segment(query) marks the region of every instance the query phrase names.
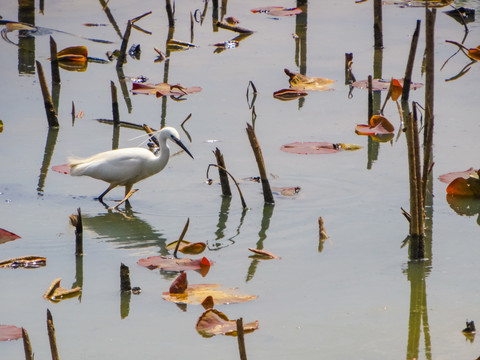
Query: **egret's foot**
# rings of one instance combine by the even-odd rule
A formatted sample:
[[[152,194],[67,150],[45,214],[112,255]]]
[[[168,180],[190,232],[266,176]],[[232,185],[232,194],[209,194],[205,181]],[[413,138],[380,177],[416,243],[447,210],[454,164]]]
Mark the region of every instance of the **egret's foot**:
[[[121,200],[118,204],[111,208],[112,209],[118,210],[119,205],[120,206],[128,200],[135,192],[139,190],[140,189],[134,189],[130,191],[126,195],[123,200]]]

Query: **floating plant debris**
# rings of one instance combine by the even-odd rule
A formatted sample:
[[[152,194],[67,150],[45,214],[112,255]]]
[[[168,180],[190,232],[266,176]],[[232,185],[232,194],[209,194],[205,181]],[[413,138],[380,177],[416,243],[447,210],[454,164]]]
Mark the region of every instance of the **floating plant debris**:
[[[33,256],[25,256],[14,258],[4,260],[0,261],[0,268],[38,268],[42,266],[46,266],[46,257]]]
[[[251,10],[252,13],[261,13],[270,15],[275,17],[282,16],[289,16],[298,15],[302,13],[302,10],[298,8],[288,8],[277,6],[269,6],[265,7],[260,7],[252,9]]]
[[[209,309],[200,316],[197,322],[196,327],[197,332],[204,337],[211,337],[222,334],[222,335],[237,336],[237,327],[236,320],[231,320],[223,313],[217,310],[213,309]],[[243,325],[243,329],[245,333],[249,333],[254,331],[258,329],[259,325],[258,320]]]

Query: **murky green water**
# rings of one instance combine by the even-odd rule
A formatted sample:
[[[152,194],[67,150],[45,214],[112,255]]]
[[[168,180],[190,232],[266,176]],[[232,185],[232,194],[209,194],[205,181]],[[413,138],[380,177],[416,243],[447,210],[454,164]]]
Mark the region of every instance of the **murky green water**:
[[[186,240],[207,242],[209,248],[204,255],[216,263],[205,278],[188,271],[189,283],[218,283],[259,297],[249,303],[218,306],[230,319],[259,320],[259,330],[246,336],[248,359],[318,359],[476,358],[480,352],[477,341],[468,342],[461,332],[466,320],[479,319],[478,216],[459,216],[446,201],[444,184],[437,180],[438,175],[479,166],[477,91],[480,74],[478,63],[457,80],[445,82],[470,62],[461,52],[441,66],[458,49],[444,40],[462,41],[465,29],[439,9],[436,21],[436,61],[433,208],[429,224],[428,261],[409,263],[407,247],[401,248],[409,227],[399,208],[409,209],[407,155],[404,135],[397,142],[376,144],[354,133],[355,125],[367,122],[367,91],[355,88],[352,99],[344,82],[344,54],[354,54],[353,71],[358,81],[373,73],[373,4],[342,1],[306,3],[307,15],[277,19],[249,12],[253,7],[274,5],[294,7],[295,3],[224,2],[225,15],[238,17],[241,26],[256,31],[237,47],[216,55],[211,44],[232,39],[236,34],[223,29],[213,32],[211,3],[202,25],[196,22],[194,42],[199,48],[169,54],[168,83],[203,87],[182,102],[129,93],[125,101],[114,64],[89,63],[86,73],[61,71],[58,133],[48,131],[34,60],[40,61],[50,79],[49,34],[20,39],[17,31],[6,34],[11,43],[0,41],[2,90],[0,100],[0,118],[5,126],[0,136],[0,226],[23,237],[0,245],[0,259],[33,254],[47,257],[47,267],[35,270],[1,270],[0,323],[26,327],[37,359],[50,357],[45,322],[47,307],[53,314],[61,359],[107,359],[196,357],[202,359],[238,359],[236,338],[219,335],[206,340],[194,328],[203,308],[190,305],[183,309],[162,299],[162,292],[167,291],[174,276],[139,267],[135,262],[145,257],[167,253],[166,244],[178,238],[188,216],[191,220]],[[110,81],[117,85],[121,120],[159,128],[164,124],[176,127],[196,160],[182,154],[171,158],[165,171],[136,185],[139,190],[123,212],[110,211],[94,200],[107,186],[90,178],[74,178],[50,171],[52,165],[64,164],[68,155],[85,156],[112,148],[112,128],[94,119],[111,119]],[[141,60],[129,58],[123,69],[127,77],[146,76],[152,84],[165,81],[165,63],[154,63],[156,47],[165,52],[168,24],[163,1],[112,1],[107,5],[120,31],[116,31],[99,2],[92,1],[46,2],[43,15],[35,3],[34,25],[114,42],[106,45],[53,31],[58,48],[85,44],[91,57],[106,59],[105,52],[119,48],[127,20],[151,10],[152,14],[136,23],[152,35],[133,30],[129,44],[141,44]],[[231,201],[222,199],[219,185],[205,185],[207,165],[215,161],[212,149],[221,148],[230,172],[238,179],[258,174],[245,129],[252,116],[245,95],[250,79],[257,88],[255,128],[273,186],[301,186],[301,192],[295,198],[276,196],[276,206],[264,207],[260,184],[245,182],[241,185],[249,210],[243,214],[236,192]],[[424,82],[420,67],[424,48],[424,9],[383,6],[384,47],[381,70],[384,79],[403,76],[416,20],[422,18],[422,29],[414,69],[414,82]],[[273,98],[273,92],[289,86],[283,69],[336,80],[333,92],[310,92],[306,99],[283,102]],[[360,144],[361,151],[307,156],[282,153],[279,146],[296,141],[322,141]],[[190,42],[190,13],[205,6],[200,0],[176,3],[174,39]],[[83,285],[82,297],[52,304],[41,297],[51,282],[60,276],[64,287]],[[80,207],[84,216],[84,257],[74,257],[74,231],[67,218]],[[142,287],[142,295],[120,299],[118,274],[121,262],[129,266],[133,285]],[[23,358],[22,341],[0,342],[0,359]],[[119,147],[140,146],[139,131],[121,128]],[[253,261],[247,248],[259,246],[283,258],[281,260]],[[2,4],[0,14],[4,20],[19,20],[18,4]],[[465,46],[478,46],[479,20],[470,23]],[[319,252],[318,217],[323,217],[329,238]],[[384,114],[398,128],[397,107],[389,102]],[[71,103],[85,115],[72,126]],[[105,199],[111,206],[124,192],[116,188]],[[456,5],[480,9],[479,1],[457,1]],[[423,104],[423,88],[411,93],[411,99]],[[193,117],[184,125],[192,139],[191,143],[179,126],[191,112]],[[85,23],[107,24],[100,27],[85,27]],[[301,35],[297,44],[291,33]]]

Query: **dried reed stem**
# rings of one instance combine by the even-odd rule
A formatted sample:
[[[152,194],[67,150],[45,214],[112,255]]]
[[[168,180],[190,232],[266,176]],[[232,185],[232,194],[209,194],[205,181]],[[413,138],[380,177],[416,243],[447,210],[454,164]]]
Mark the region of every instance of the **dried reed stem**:
[[[55,83],[60,84],[61,80],[60,81],[60,76],[58,60],[57,55],[57,46],[55,41],[51,35],[50,38],[50,49],[51,65],[52,79],[52,83]]]
[[[25,357],[26,360],[34,360],[33,350],[32,349],[30,340],[28,334],[27,330],[22,327],[22,335],[24,347]]]
[[[247,360],[245,345],[244,334],[243,324],[243,320],[244,319],[240,318],[236,320],[237,334],[238,345],[239,349],[240,357],[241,360]]]
[[[227,173],[224,169],[226,169],[226,167],[223,155],[217,147],[214,153],[217,161],[218,167],[219,176],[222,189],[222,192],[223,196],[232,196]]]
[[[54,107],[53,103],[52,98],[48,89],[42,65],[39,61],[36,61],[37,72],[43,96],[47,119],[49,127],[59,127],[58,119]]]
[[[51,313],[49,309],[47,309],[47,330],[49,339],[52,358],[52,360],[59,360],[59,357],[57,347],[55,334],[55,330],[53,320]]]
[[[413,68],[417,45],[420,31],[421,20],[417,20],[416,27],[413,35],[408,59],[405,73],[403,86],[402,97],[402,101],[408,102],[409,95],[411,82],[411,79]]]
[[[132,22],[130,19],[127,23],[127,25],[123,38],[119,55],[117,59],[116,68],[122,68],[124,63],[125,63],[127,48],[130,35],[131,32]]]
[[[246,129],[250,142],[253,151],[255,156],[260,175],[265,203],[268,204],[274,205],[275,203],[266,172],[264,161],[260,146],[256,137],[255,131],[251,125],[247,123],[247,129]]]

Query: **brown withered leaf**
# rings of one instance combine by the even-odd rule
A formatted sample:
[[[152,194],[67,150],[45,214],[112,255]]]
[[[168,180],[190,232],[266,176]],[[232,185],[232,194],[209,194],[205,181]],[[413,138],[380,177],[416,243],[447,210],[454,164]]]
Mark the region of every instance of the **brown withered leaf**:
[[[204,308],[205,310],[212,309],[214,306],[214,302],[212,296],[209,295],[203,300],[201,304]]]
[[[70,289],[66,289],[60,286],[61,278],[56,278],[51,284],[43,296],[46,299],[52,302],[58,302],[62,300],[71,298],[79,296],[81,293],[82,288],[78,287]]]
[[[334,90],[329,87],[336,81],[330,79],[314,77],[308,77],[300,73],[294,73],[285,68],[284,71],[289,78],[290,88],[297,90],[306,90],[323,91]]]
[[[46,265],[46,258],[44,257],[35,256],[29,255],[31,256],[25,256],[14,258],[4,260],[0,261],[0,268],[20,268],[18,267],[27,268],[38,268]]]
[[[188,287],[188,283],[187,279],[186,272],[183,272],[173,281],[170,287],[169,292],[171,294],[183,294],[187,288]]]
[[[202,314],[198,320],[196,325],[196,329],[198,333],[204,337],[211,337],[219,334],[233,336],[237,336],[237,326],[235,320],[229,320],[227,316],[221,312],[217,310],[213,309],[209,309]],[[258,320],[243,325],[244,333],[249,333],[254,331],[258,329],[259,325]]]

